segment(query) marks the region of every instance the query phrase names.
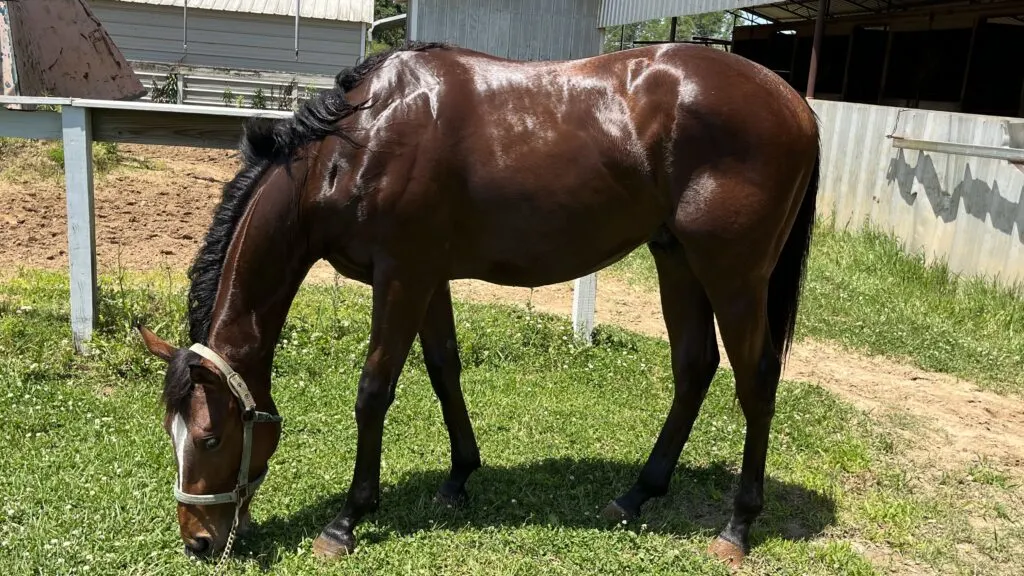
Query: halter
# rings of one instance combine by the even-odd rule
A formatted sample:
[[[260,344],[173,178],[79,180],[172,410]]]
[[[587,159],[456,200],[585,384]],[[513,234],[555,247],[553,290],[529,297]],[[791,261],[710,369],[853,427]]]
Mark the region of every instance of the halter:
[[[181,485],[182,479],[180,475],[174,487],[174,496],[180,503],[206,506],[235,502],[234,520],[221,561],[230,553],[237,528],[242,504],[245,499],[253,496],[265,478],[266,470],[250,483],[248,476],[252,447],[252,429],[254,423],[275,423],[282,422],[281,416],[264,412],[257,411],[255,401],[243,378],[228,365],[219,355],[203,345],[195,343],[189,349],[213,363],[225,377],[230,390],[239,400],[241,407],[241,417],[244,428],[241,460],[236,487],[230,492],[205,495],[195,495],[184,492]]]

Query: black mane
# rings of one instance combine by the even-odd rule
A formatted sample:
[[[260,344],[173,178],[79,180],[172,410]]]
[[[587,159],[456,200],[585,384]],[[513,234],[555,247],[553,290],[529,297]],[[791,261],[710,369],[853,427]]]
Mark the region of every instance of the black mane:
[[[190,374],[190,363],[192,358],[198,358],[197,354],[186,348],[178,350],[169,362],[169,366],[164,378],[164,384],[162,399],[168,412],[175,414],[182,414],[191,395],[193,387]]]
[[[361,146],[336,125],[339,121],[371,105],[368,101],[352,104],[346,98],[346,93],[356,87],[396,52],[425,50],[448,47],[440,43],[409,43],[366,59],[355,67],[344,70],[336,76],[334,87],[303,103],[290,120],[250,118],[245,124],[240,146],[243,165],[233,180],[224,186],[221,201],[215,210],[213,220],[202,245],[188,273],[191,284],[188,300],[188,317],[190,337],[193,342],[206,344],[211,327],[211,318],[224,260],[238,221],[244,214],[256,185],[271,165],[289,158],[296,150],[330,135],[337,135],[353,146]],[[165,400],[181,396],[180,391],[165,390]]]

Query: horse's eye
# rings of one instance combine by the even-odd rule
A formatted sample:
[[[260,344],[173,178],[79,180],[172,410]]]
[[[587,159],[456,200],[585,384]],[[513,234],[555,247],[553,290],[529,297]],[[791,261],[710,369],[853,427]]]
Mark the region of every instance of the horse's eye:
[[[220,443],[220,439],[217,437],[211,437],[204,440],[204,446],[206,450],[212,450],[217,448]]]

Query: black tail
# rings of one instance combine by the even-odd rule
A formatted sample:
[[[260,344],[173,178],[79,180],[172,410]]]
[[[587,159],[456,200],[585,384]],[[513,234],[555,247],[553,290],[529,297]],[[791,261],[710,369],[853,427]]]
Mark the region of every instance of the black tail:
[[[768,314],[769,328],[773,342],[783,363],[788,353],[794,333],[802,287],[816,216],[816,204],[819,180],[821,155],[819,147],[811,177],[797,216],[770,279],[768,291]]]

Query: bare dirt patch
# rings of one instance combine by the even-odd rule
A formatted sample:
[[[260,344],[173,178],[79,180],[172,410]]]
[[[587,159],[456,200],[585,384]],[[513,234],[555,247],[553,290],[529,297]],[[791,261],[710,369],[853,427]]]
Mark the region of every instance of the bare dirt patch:
[[[925,371],[881,357],[858,354],[828,343],[817,341],[802,341],[794,344],[784,375],[788,379],[813,382],[832,390],[865,411],[887,414],[890,420],[919,432],[923,429],[931,438],[918,438],[923,455],[950,464],[976,459],[979,454],[994,459],[1005,465],[1024,469],[1024,401],[981,390],[971,383],[948,375]],[[667,338],[657,293],[643,292],[612,276],[599,274],[596,322],[617,325],[655,337]],[[454,297],[483,302],[508,302],[523,305],[529,302],[540,311],[568,315],[572,308],[572,283],[537,288],[531,293],[529,289],[502,287],[476,281],[453,282]],[[719,338],[723,366],[728,366],[727,356]]]
[[[121,145],[124,155],[158,159],[158,169],[120,168],[94,178],[97,258],[101,272],[116,269],[118,265],[128,269],[145,270],[166,266],[182,268],[188,265],[205,233],[224,182],[233,176],[236,164],[233,152],[189,148]],[[66,199],[63,180],[57,175],[46,176],[39,172],[47,166],[46,145],[37,144],[13,158],[3,158],[0,164],[6,172],[0,183],[0,268],[20,267],[62,268],[67,266]]]
[[[926,453],[919,455],[937,463],[973,461],[981,455],[1018,470],[1024,470],[1024,401],[979,390],[974,384],[943,374],[927,372],[880,357],[856,354],[824,342],[801,341],[794,346],[785,377],[819,383],[865,410],[885,415],[899,426],[901,419],[908,422],[907,428],[926,435],[914,443]],[[167,266],[185,269],[199,246],[224,182],[232,177],[237,166],[235,152],[177,147],[121,146],[124,154],[156,160],[160,169],[119,168],[96,179],[97,254],[101,272],[122,267],[139,271]],[[0,269],[20,267],[66,268],[65,201],[63,183],[58,177],[42,178],[27,171],[11,171],[19,163],[42,162],[43,144],[28,146],[27,151],[2,159],[5,178],[0,178]],[[629,286],[626,282],[606,274],[599,277],[597,321],[665,338],[658,294]],[[569,315],[572,301],[572,283],[547,286],[538,289],[503,287],[475,281],[459,281],[452,284],[455,297],[478,302],[529,303],[539,311]],[[325,263],[319,263],[310,274],[308,282],[333,281],[333,271]],[[909,420],[920,419],[922,427],[909,426]]]

